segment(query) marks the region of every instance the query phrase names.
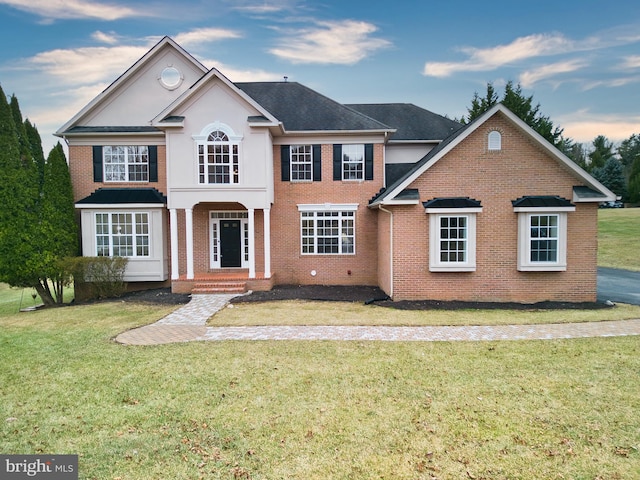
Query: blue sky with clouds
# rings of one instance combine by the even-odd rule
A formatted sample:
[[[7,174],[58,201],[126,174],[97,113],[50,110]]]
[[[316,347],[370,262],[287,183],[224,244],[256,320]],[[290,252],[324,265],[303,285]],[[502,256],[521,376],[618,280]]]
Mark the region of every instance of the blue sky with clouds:
[[[37,124],[47,151],[58,140],[50,135],[120,75],[160,39],[167,34],[209,68],[216,67],[233,81],[281,80],[285,75],[343,103],[408,102],[450,117],[464,116],[474,93],[484,94],[489,81],[500,91],[508,79],[521,84],[525,93],[541,104],[541,111],[564,129],[565,136],[587,143],[600,133],[616,142],[640,132],[640,3],[636,0],[599,1],[589,0],[565,0],[526,2],[513,0],[437,2],[429,0],[402,1],[358,0],[143,0],[0,0],[0,83],[5,93],[18,96],[23,114]]]

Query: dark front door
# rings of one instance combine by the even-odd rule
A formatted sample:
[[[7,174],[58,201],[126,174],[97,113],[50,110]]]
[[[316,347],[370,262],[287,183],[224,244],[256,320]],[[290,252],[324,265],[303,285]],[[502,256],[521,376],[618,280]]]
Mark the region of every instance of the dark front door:
[[[220,223],[220,241],[221,265],[223,268],[232,267],[241,267],[241,224],[240,220],[222,220]]]

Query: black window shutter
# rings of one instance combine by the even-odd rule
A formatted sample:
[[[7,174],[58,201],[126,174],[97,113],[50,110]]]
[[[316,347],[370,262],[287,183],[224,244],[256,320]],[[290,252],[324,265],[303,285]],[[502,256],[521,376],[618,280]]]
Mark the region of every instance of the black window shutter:
[[[312,149],[313,167],[313,181],[321,181],[321,172],[322,168],[321,159],[321,145],[313,145]]]
[[[158,169],[157,150],[157,146],[153,145],[148,147],[149,161],[149,182],[158,182]]]
[[[342,144],[333,144],[333,180],[336,181],[342,180]]]
[[[103,146],[93,146],[93,174],[94,182],[103,182]]]
[[[374,175],[373,152],[373,144],[365,144],[365,180],[373,180]]]
[[[290,145],[282,145],[281,148],[281,181],[290,181]]]

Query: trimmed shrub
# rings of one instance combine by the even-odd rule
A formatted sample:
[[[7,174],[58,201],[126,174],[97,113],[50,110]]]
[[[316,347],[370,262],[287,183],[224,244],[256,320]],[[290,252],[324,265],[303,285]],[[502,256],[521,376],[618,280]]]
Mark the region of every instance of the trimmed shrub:
[[[124,276],[128,260],[126,257],[76,257],[68,259],[70,272],[71,270],[74,280],[74,287],[77,300],[99,299],[119,297],[126,291],[127,285],[124,281]]]

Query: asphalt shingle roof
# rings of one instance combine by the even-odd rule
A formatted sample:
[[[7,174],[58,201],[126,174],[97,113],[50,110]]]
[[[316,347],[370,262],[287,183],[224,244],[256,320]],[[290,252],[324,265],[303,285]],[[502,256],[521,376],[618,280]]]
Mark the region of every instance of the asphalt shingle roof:
[[[100,188],[88,196],[76,202],[78,204],[95,204],[100,205],[105,204],[166,204],[167,200],[165,196],[155,188]]]
[[[387,104],[347,104],[346,106],[364,114],[398,130],[390,138],[395,141],[404,140],[423,140],[440,141],[462,128],[462,124],[412,104],[404,103],[391,103]]]
[[[575,206],[568,200],[558,196],[524,196],[512,201],[512,205],[515,207],[570,207]]]
[[[343,131],[390,130],[389,126],[337,102],[297,82],[243,82],[234,84],[252,98],[276,118],[284,124],[284,128],[289,131]]]

